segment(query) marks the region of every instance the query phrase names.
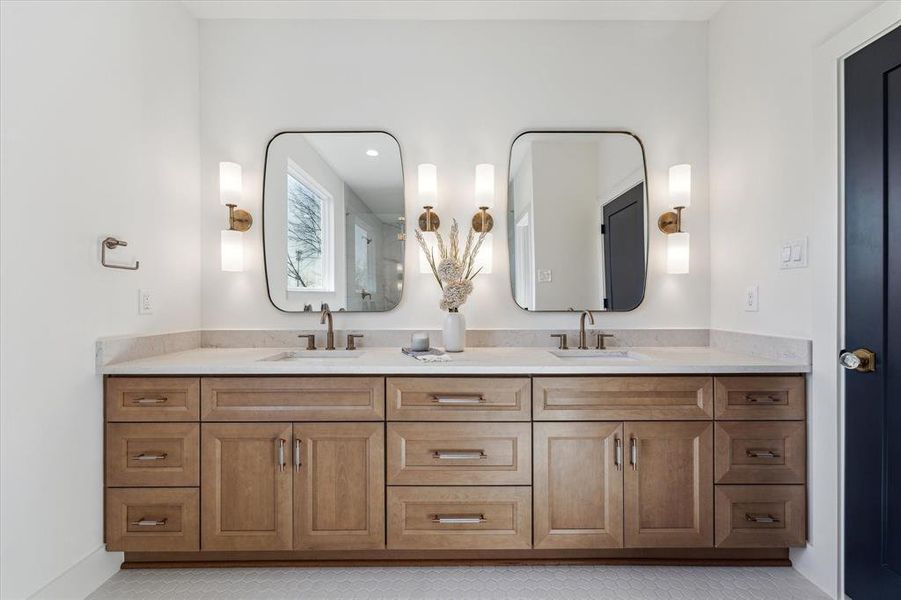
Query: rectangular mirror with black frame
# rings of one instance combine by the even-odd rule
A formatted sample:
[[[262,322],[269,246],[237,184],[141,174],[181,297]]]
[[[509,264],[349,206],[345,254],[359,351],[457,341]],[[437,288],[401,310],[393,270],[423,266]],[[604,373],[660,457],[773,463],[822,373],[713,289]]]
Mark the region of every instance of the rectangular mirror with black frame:
[[[322,303],[328,303],[332,311],[374,312],[391,310],[400,302],[404,281],[404,183],[400,148],[394,137],[384,132],[287,132],[276,135],[267,146],[263,201],[263,232],[266,275],[269,297],[277,308],[285,312],[318,311]]]
[[[512,293],[517,304],[528,311],[600,310],[627,311],[635,309],[644,298],[647,258],[647,187],[644,151],[640,140],[631,133],[615,131],[533,131],[518,135],[511,148],[508,189],[508,237]]]

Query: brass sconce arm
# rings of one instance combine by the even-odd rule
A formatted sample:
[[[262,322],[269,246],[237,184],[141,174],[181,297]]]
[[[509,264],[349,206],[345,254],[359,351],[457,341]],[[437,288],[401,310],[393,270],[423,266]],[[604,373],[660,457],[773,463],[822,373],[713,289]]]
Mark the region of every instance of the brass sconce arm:
[[[229,229],[232,230],[244,232],[250,229],[253,222],[252,217],[249,212],[237,208],[237,205],[233,204],[227,204],[229,211]]]
[[[677,233],[681,232],[681,224],[682,212],[685,207],[678,206],[672,211],[663,212],[658,219],[658,228],[662,233],[667,234]]]

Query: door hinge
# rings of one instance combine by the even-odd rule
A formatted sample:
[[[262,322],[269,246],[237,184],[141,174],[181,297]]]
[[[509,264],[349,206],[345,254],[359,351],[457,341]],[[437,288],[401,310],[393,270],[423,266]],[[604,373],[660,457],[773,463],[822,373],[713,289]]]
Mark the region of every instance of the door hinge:
[[[601,224],[601,229],[600,231],[601,235],[605,235],[606,231],[606,226],[605,224]]]
[[[603,307],[604,309],[608,309],[609,307],[609,302],[607,298],[604,298],[603,301]]]

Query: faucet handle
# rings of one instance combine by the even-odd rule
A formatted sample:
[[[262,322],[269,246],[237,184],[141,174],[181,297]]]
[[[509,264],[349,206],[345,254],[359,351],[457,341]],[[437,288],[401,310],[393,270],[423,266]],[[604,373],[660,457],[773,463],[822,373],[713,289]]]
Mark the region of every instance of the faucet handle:
[[[612,334],[601,333],[597,333],[597,342],[596,349],[601,350],[606,349],[605,342],[605,338],[612,338],[616,337]]]
[[[568,350],[567,339],[567,334],[563,334],[551,334],[550,337],[555,338],[559,338],[558,349],[563,350]]]
[[[300,338],[307,338],[307,350],[316,350],[315,339],[315,334],[302,334],[297,336]]]
[[[358,338],[362,338],[365,336],[362,334],[348,334],[347,337],[346,350],[351,351],[356,349],[355,340]]]

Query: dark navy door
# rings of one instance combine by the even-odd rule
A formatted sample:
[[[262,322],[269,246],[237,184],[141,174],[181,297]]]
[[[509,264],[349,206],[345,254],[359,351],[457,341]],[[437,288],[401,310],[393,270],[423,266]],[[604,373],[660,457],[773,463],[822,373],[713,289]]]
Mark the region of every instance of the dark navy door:
[[[845,243],[846,352],[840,358],[844,367],[846,399],[845,472],[845,592],[855,600],[901,598],[901,28],[897,28],[845,59]]]

